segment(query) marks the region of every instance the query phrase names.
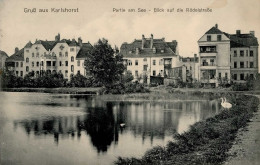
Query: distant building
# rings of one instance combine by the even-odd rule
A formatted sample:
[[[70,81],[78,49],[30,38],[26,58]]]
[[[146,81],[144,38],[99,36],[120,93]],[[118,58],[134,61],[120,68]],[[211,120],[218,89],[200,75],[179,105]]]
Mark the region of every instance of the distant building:
[[[222,31],[218,29],[218,25],[217,24],[209,30],[200,38],[198,42],[199,48],[199,64],[200,62],[199,80],[203,83],[209,83],[217,87],[222,81],[231,82],[229,81],[240,82],[244,82],[248,78],[255,78],[255,76],[258,72],[258,42],[253,30],[248,34],[241,34],[240,30],[237,30],[236,34],[229,34]]]
[[[7,57],[8,59],[8,56],[5,52],[0,50],[0,70],[3,70],[5,67],[5,63]]]
[[[240,82],[245,82],[245,80],[249,78],[254,79],[256,75],[258,72],[258,46],[259,46],[257,38],[255,37],[255,33],[254,31],[250,31],[250,33],[246,34],[241,34],[241,30],[237,30],[235,34],[228,34],[226,35],[230,38],[230,42],[231,68],[232,81],[242,83]]]
[[[43,71],[50,72],[59,72],[63,74],[66,79],[70,80],[70,75],[79,73],[86,76],[86,72],[84,64],[84,61],[87,56],[89,51],[92,49],[92,45],[88,42],[89,43],[83,43],[80,37],[77,42],[75,39],[71,40],[64,39],[60,40],[60,33],[55,38],[55,40],[51,41],[36,40],[34,44],[29,41],[21,51],[17,48],[15,49],[15,53],[7,59],[7,66],[9,70],[13,70],[17,76],[21,76],[22,77],[26,74],[30,72],[34,72],[36,76],[40,76]]]
[[[194,54],[194,57],[186,57],[181,58],[181,60],[184,66],[185,66],[186,72],[186,82],[191,82],[198,81],[199,77],[198,78],[199,72],[198,74],[199,70],[199,57],[198,59],[197,54]]]
[[[135,40],[131,43],[123,43],[120,48],[120,52],[123,56],[123,58],[127,67],[127,70],[131,72],[134,77],[134,80],[139,80],[142,82],[150,84],[151,78],[155,80],[166,78],[173,76],[172,71],[173,67],[181,66],[178,50],[178,44],[176,40],[174,40],[171,42],[166,42],[164,38],[158,39],[154,39],[152,33],[150,38],[145,38],[144,34],[141,39]]]

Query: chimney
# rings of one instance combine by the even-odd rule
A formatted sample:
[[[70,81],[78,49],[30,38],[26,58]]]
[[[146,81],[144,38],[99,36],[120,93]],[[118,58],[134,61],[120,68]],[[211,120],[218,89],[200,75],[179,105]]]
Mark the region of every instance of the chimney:
[[[15,49],[15,53],[16,53],[20,50],[19,49],[17,46]]]
[[[142,50],[144,48],[145,40],[145,36],[143,34],[142,36]]]
[[[250,31],[250,34],[255,37],[255,31]]]
[[[215,28],[219,29],[218,28],[218,24],[215,24]]]
[[[153,48],[153,34],[151,34],[151,37],[150,48]]]
[[[139,48],[136,48],[136,55],[140,54],[139,53]]]
[[[78,42],[80,46],[81,48],[82,46],[82,41],[81,37],[78,38]]]
[[[55,35],[55,41],[60,41],[60,34],[58,33],[56,37]]]
[[[236,30],[236,34],[238,37],[241,33],[241,31],[240,30]]]

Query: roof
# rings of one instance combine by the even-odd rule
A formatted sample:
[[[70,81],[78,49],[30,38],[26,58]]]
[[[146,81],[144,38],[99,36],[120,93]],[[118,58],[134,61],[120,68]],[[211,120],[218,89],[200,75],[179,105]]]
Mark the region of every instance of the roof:
[[[3,56],[9,57],[8,56],[6,52],[0,50],[0,54],[1,58]]]
[[[6,62],[20,61],[24,61],[24,48],[20,50],[12,55],[6,59]]]
[[[142,40],[135,40],[131,43],[123,43],[120,48],[120,53],[125,57],[148,57],[167,56],[171,56],[176,55],[177,43],[176,41],[170,42],[165,42],[164,39],[153,39],[153,47],[152,49],[150,45],[151,43],[151,39],[149,38],[150,39],[145,38],[144,48],[142,50]],[[156,53],[153,53],[153,49],[156,49]],[[165,52],[161,52],[162,49]],[[135,51],[139,51],[138,53]]]
[[[229,35],[230,40],[232,41],[231,43],[231,47],[244,47],[255,46],[259,46],[257,38],[254,35],[250,34],[238,34],[240,35],[234,34],[230,34],[232,35]]]
[[[204,34],[223,34],[223,32],[216,27],[215,26],[213,27]]]
[[[225,32],[223,32],[220,30],[215,26],[213,27],[204,34],[223,34],[229,38],[230,40],[230,46],[231,48],[236,47],[244,47],[255,46],[259,46],[257,39],[253,34],[229,34]]]
[[[30,40],[25,46],[25,48],[31,48],[31,46],[33,45]]]
[[[91,50],[92,50],[93,46],[89,43],[83,43],[81,48],[76,57],[76,59],[82,58],[86,58]]]
[[[182,62],[194,62],[195,59],[195,62],[198,62],[198,57],[184,57],[186,58],[182,57]],[[189,60],[188,61],[188,59],[189,59]]]
[[[57,41],[48,41],[38,40],[33,44],[42,44],[45,49],[48,50],[52,50],[55,46],[57,43]]]

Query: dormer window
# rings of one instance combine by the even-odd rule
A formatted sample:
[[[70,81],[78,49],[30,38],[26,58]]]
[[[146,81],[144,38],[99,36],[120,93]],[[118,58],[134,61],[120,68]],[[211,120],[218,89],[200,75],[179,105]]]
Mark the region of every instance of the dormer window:
[[[154,46],[153,50],[153,53],[156,53],[156,48]]]

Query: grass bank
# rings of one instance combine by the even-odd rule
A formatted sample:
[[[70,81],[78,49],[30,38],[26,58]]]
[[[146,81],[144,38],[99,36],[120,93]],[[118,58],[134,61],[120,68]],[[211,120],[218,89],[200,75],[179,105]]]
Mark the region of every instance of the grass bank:
[[[234,94],[227,95],[228,99],[234,106],[229,110],[224,110],[219,114],[215,116],[202,121],[196,123],[190,127],[189,131],[185,132],[182,134],[174,134],[174,141],[169,142],[165,147],[161,146],[154,147],[146,152],[142,158],[125,158],[119,157],[115,164],[121,165],[128,164],[133,164],[137,165],[146,164],[167,164],[171,165],[174,164],[178,165],[203,164],[220,164],[224,162],[228,156],[228,150],[231,148],[237,132],[239,128],[246,126],[253,114],[257,109],[259,104],[259,100],[257,97],[244,95]],[[213,94],[215,96],[217,95]]]

